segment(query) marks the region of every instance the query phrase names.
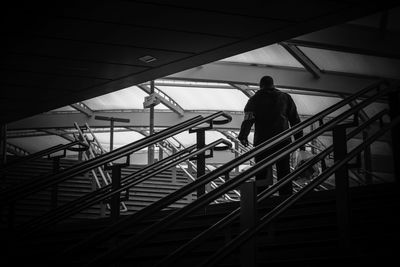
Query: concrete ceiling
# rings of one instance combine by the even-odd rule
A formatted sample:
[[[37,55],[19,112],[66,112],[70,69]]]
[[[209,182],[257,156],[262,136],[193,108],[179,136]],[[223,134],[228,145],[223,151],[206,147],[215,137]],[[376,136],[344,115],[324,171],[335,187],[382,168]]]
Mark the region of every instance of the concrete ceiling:
[[[2,6],[2,22],[0,29],[3,39],[0,65],[1,73],[0,123],[8,123],[43,112],[151,80],[163,77],[224,58],[274,43],[287,40],[310,42],[296,37],[374,13],[381,12],[393,6],[382,1],[315,1],[263,1],[263,3],[247,1],[245,6],[236,1],[194,1],[114,1],[56,2],[52,5],[47,5],[19,3]],[[149,62],[141,61],[142,56],[156,59]]]

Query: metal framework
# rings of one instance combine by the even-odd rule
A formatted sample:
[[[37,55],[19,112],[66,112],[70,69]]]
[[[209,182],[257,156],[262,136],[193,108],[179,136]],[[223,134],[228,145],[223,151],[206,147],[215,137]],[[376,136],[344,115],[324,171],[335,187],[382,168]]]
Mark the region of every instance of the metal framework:
[[[161,90],[159,88],[155,87],[154,88],[154,92],[159,100],[161,101],[161,103],[168,107],[171,110],[176,113],[180,116],[184,116],[184,110],[176,101]],[[138,85],[138,87],[144,91],[149,94],[151,94],[151,89],[149,85],[145,84]]]
[[[76,103],[70,105],[70,106],[84,114],[88,117],[92,117],[93,115],[93,110],[90,109],[87,105],[82,102],[78,102]]]
[[[197,81],[201,82],[208,81],[235,84],[246,84],[258,85],[260,77],[267,74],[274,77],[275,85],[280,88],[294,89],[306,92],[332,94],[341,94],[350,95],[355,93],[373,83],[378,79],[367,76],[322,72],[319,79],[310,79],[310,75],[307,70],[296,68],[265,66],[259,66],[241,63],[215,62],[203,66],[200,68],[195,68],[168,76],[167,78],[174,79]]]
[[[370,38],[372,31],[367,32],[351,25],[341,25],[308,34],[280,43],[305,69],[239,63],[215,62],[174,74],[155,81],[154,92],[161,103],[168,107],[171,112],[163,110],[155,110],[154,123],[157,127],[168,127],[198,115],[209,115],[209,111],[184,110],[176,101],[161,90],[156,86],[177,86],[226,89],[239,90],[244,93],[247,97],[251,97],[256,91],[260,77],[267,74],[273,76],[278,88],[289,93],[323,96],[337,96],[344,97],[357,91],[376,81],[377,79],[365,76],[323,72],[299,49],[298,45],[318,48],[384,56],[389,56],[386,51],[396,51],[387,46],[400,44],[400,39],[395,38],[393,43],[385,42],[385,46],[381,45],[381,40],[377,39],[372,42],[360,42],[359,38],[363,39]],[[18,137],[40,135],[40,132],[27,133],[17,132],[23,130],[36,129],[45,133],[57,135],[71,141],[71,134],[67,131],[76,122],[81,125],[88,123],[93,129],[109,127],[105,123],[94,119],[95,116],[115,116],[131,120],[128,124],[120,125],[116,123],[115,127],[126,127],[130,129],[144,128],[149,127],[149,110],[126,110],[94,111],[81,101],[70,105],[80,113],[73,112],[47,113],[38,115],[15,122],[8,125],[10,137]],[[218,130],[239,129],[242,119],[242,112],[230,112],[233,118],[231,123],[219,126]],[[151,93],[150,83],[136,85],[147,94]],[[382,31],[387,38],[390,34],[385,29],[384,20],[382,20]],[[357,36],[358,41],[347,36]],[[400,55],[390,55],[399,59]],[[367,117],[361,111],[360,116]],[[310,80],[310,72],[314,78]],[[330,36],[335,36],[334,41]],[[335,38],[340,35],[343,38]]]
[[[306,70],[307,70],[312,74],[314,78],[319,79],[321,76],[321,72],[319,68],[299,49],[295,45],[286,43],[287,42],[281,42],[280,45],[286,49],[296,60],[304,66]]]

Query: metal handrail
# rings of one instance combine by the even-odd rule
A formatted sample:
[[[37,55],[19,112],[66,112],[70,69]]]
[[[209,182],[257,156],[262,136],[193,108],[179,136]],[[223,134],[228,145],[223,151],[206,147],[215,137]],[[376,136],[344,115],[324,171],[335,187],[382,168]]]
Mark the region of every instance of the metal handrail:
[[[117,257],[123,254],[127,249],[137,245],[158,233],[161,230],[169,226],[180,219],[217,198],[221,195],[237,187],[242,183],[265,167],[271,165],[281,157],[286,155],[296,150],[324,132],[331,129],[340,122],[379,98],[385,94],[388,90],[377,91],[379,92],[370,97],[324,124],[315,130],[272,154],[249,169],[235,177],[229,180],[224,184],[181,209],[172,213],[162,220],[157,222],[144,230],[139,234],[127,239],[119,246],[105,253],[101,256],[95,259],[90,264],[104,263],[112,257]],[[302,122],[274,137],[264,142],[249,152],[240,156],[221,167],[211,172],[200,177],[194,182],[167,196],[160,201],[154,203],[148,207],[129,217],[122,224],[116,225],[114,230],[106,230],[114,233],[123,229],[127,226],[157,211],[194,191],[199,187],[232,170],[239,164],[270,148],[300,131],[304,128],[352,101],[375,88],[382,83],[380,82],[361,90],[361,91]],[[99,235],[103,234],[102,231]]]
[[[42,157],[48,155],[52,154],[59,151],[68,149],[76,145],[79,145],[87,148],[88,146],[84,143],[78,140],[65,144],[59,144],[54,146],[37,152],[21,158],[13,160],[2,166],[0,166],[0,171],[4,171],[16,165],[22,164]],[[83,147],[82,150],[84,149]]]
[[[130,179],[132,180],[123,184],[118,190],[110,191],[104,193],[96,199],[91,198],[91,205],[110,197],[148,179],[159,173],[180,163],[181,162],[212,149],[221,144],[223,144],[228,147],[232,144],[231,143],[221,138],[199,149],[196,148],[196,145],[193,145],[178,152],[176,154],[182,157],[174,159],[166,164],[150,172],[149,171],[142,177],[138,177],[135,179],[125,177],[123,181]],[[90,238],[91,239],[80,243],[66,251],[65,254],[71,253],[74,251],[80,251],[81,247],[85,247],[86,245],[98,242],[96,234]],[[110,226],[108,229],[112,229],[115,225],[119,225],[126,221],[123,218],[122,220]],[[112,234],[113,233],[103,233],[100,238],[101,239]],[[138,173],[145,170],[141,170],[131,175],[133,178]],[[169,158],[166,158],[158,162],[166,161]],[[86,208],[87,204],[85,206],[81,208]],[[192,153],[191,150],[195,150]],[[189,151],[189,153],[183,154]],[[136,214],[141,211],[138,211]]]
[[[188,172],[185,168],[181,166],[184,162],[181,162],[178,166],[182,169],[191,181],[195,181],[196,179],[193,175]],[[192,166],[193,170],[196,170],[196,166],[189,158],[189,160],[185,162],[187,164],[191,166]],[[164,142],[171,146],[176,150],[179,151],[179,150],[176,146],[166,139]],[[225,194],[224,197],[226,199],[229,201],[236,201],[236,200],[231,198],[228,194]],[[219,186],[214,182],[211,182],[211,186],[213,189]],[[161,146],[160,145],[160,149],[161,149],[168,154],[167,149]],[[240,197],[240,193],[236,190],[233,192],[238,196]],[[181,147],[186,148],[177,140],[176,140],[179,144]],[[210,170],[210,169],[208,165],[205,165],[206,168],[209,172]],[[206,188],[206,192],[207,194],[207,190]]]
[[[177,147],[177,146],[167,139],[163,140],[163,142],[169,146],[176,150],[177,150],[181,149]],[[179,166],[193,182],[196,178],[192,176],[189,172],[182,167],[180,166],[183,162],[179,165]],[[186,163],[191,166],[195,172],[197,170],[197,166],[190,160],[189,159]],[[178,143],[179,147],[185,148],[185,146],[178,140],[174,137],[170,137],[172,138],[174,142]],[[232,198],[227,194],[226,193],[223,197],[223,198],[229,201],[236,201],[236,200]],[[214,181],[210,183],[211,188],[214,189],[219,186],[217,185]],[[240,197],[240,193],[236,190],[233,190],[233,192],[236,196]],[[211,171],[208,165],[206,163],[205,167],[207,171]],[[219,181],[224,182],[223,178],[219,178],[218,177]],[[165,152],[165,148],[160,148],[164,150]],[[218,151],[218,148],[214,149]],[[206,188],[206,192],[207,194],[207,190]],[[146,134],[148,134],[147,131]]]
[[[23,232],[25,236],[58,222],[87,208],[95,204],[105,200],[111,196],[118,194],[115,192],[111,192],[112,185],[110,184],[100,188],[97,190],[78,198],[63,205],[29,221],[19,226],[19,229]],[[195,149],[195,145],[193,145],[170,156],[151,165],[149,165],[121,179],[121,184],[128,189],[140,183],[166,169],[174,162],[178,159],[179,160],[182,156],[190,154]],[[111,195],[107,195],[111,193]]]
[[[233,239],[217,251],[208,259],[197,266],[213,266],[229,254],[236,248],[251,238],[256,234],[275,218],[306,194],[308,193],[325,180],[335,173],[336,170],[343,166],[367,147],[392,128],[400,123],[400,115],[390,123],[368,138],[350,152],[341,160],[336,162],[330,167],[325,170],[320,176],[316,178],[300,191],[297,193],[289,197],[265,215],[259,219],[258,225],[250,229],[248,228],[243,231]]]
[[[183,131],[191,129],[205,123],[216,124],[222,124],[230,122],[232,118],[230,115],[224,112],[218,112],[206,117],[198,116],[154,134],[119,148],[95,158],[64,170],[53,175],[50,175],[40,180],[35,180],[12,190],[5,192],[0,197],[0,207],[12,203],[21,198],[39,191],[64,181],[70,178],[117,159],[127,156],[136,151]],[[218,121],[217,117],[224,117]]]
[[[171,266],[170,264],[176,261],[186,253],[193,249],[212,234],[236,220],[240,215],[240,208],[237,208],[229,214],[201,233],[199,234],[187,243],[177,249],[159,263],[157,266]],[[333,145],[331,145],[325,149],[295,170],[284,177],[271,187],[261,192],[257,196],[257,202],[260,202],[271,196],[278,191],[281,187],[294,180],[296,177],[308,168],[322,160],[333,152]],[[370,119],[349,133],[345,138],[349,140],[370,126],[375,121],[388,114],[388,110],[385,109],[371,117]]]
[[[232,144],[223,139],[219,139],[209,144],[204,147],[204,148],[196,150],[196,145],[193,145],[174,154],[125,177],[121,181],[121,186],[119,190],[109,191],[112,189],[112,185],[105,186],[95,191],[85,195],[73,201],[69,202],[58,208],[50,211],[19,226],[19,230],[25,234],[20,237],[31,234],[45,228],[81,211],[95,204],[105,200],[117,194],[149,179],[171,167],[192,157],[214,148],[218,145],[223,144],[228,147]]]
[[[89,160],[96,157],[95,149],[96,147],[100,150],[99,153],[102,154],[106,153],[106,152],[101,145],[91,129],[86,122],[85,126],[93,138],[93,142],[91,142],[78,124],[74,121],[74,125],[78,132],[78,137],[79,135],[80,140],[84,140],[89,146],[88,150],[83,155],[83,160]],[[108,185],[112,183],[112,180],[108,172],[104,170],[102,166],[96,168],[104,184],[101,183],[97,174],[94,169],[91,170],[93,178],[99,188],[103,187],[104,185]],[[126,204],[122,200],[121,205],[121,211],[124,212],[128,211]],[[106,204],[107,208],[110,209],[110,204]]]

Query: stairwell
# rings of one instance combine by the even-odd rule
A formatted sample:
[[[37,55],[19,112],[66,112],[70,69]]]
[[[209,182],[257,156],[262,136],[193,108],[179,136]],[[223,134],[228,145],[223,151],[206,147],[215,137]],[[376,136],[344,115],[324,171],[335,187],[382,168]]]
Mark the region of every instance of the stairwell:
[[[382,266],[381,263],[387,263],[395,258],[398,249],[397,242],[399,237],[398,220],[399,200],[397,185],[390,183],[350,188],[351,204],[349,235],[347,241],[338,237],[335,198],[335,190],[313,192],[285,212],[256,236],[258,266],[335,266],[341,265],[356,266]],[[116,266],[153,266],[175,249],[237,207],[237,201],[232,203],[214,204],[199,211],[143,244],[128,251],[125,256],[115,261]],[[66,248],[108,225],[108,219],[99,219],[83,219],[79,221],[64,223],[21,245],[19,251],[29,256],[29,263],[19,262],[23,266],[31,266],[36,262],[38,266],[45,266],[49,259],[50,265],[61,264],[60,258],[51,258]],[[216,235],[174,264],[174,266],[185,266],[197,264],[235,236],[240,228],[240,224],[238,220],[229,227],[223,229]],[[169,214],[173,210],[163,210],[152,218],[129,228],[108,242],[92,248],[76,258],[69,261],[68,266],[79,266],[133,235],[152,223]],[[282,197],[273,196],[257,208],[260,216],[282,201]],[[237,250],[217,266],[240,266],[240,250]]]
[[[155,176],[134,187],[129,190],[129,198],[124,201],[129,210],[121,214],[131,214],[164,197],[188,183],[188,179],[184,172],[179,169],[173,170],[169,169]],[[15,168],[8,170],[2,181],[2,190],[12,188],[34,179],[40,179],[45,175],[53,172],[53,161],[45,158],[25,163]],[[15,225],[29,220],[50,210],[53,206],[51,199],[52,189],[50,188],[27,197],[17,202],[14,207],[14,221]],[[61,206],[90,192],[96,189],[96,185],[93,181],[91,172],[86,175],[82,174],[59,184],[57,187],[57,206]],[[73,216],[70,220],[83,219],[93,219],[108,216],[109,210],[103,207],[99,204],[83,211]],[[143,167],[139,165],[132,165],[122,169],[122,177],[135,172]],[[78,163],[78,161],[69,159],[60,159],[60,166],[62,169],[70,167]],[[8,211],[3,210],[2,219],[0,227],[5,228],[8,222],[6,221]],[[191,199],[185,199],[171,205],[171,208],[176,208],[186,204]]]

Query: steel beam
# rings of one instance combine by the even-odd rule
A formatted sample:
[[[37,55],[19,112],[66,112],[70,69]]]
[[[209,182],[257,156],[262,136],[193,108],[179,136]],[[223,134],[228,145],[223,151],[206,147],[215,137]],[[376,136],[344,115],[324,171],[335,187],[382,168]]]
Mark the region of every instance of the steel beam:
[[[341,94],[350,95],[362,89],[376,81],[376,79],[369,77],[354,76],[331,73],[321,73],[319,79],[314,79],[305,69],[291,68],[286,68],[267,66],[258,66],[240,63],[214,62],[200,67],[194,68],[168,76],[168,78],[177,79],[189,79],[199,81],[224,82],[232,84],[258,84],[261,77],[265,75],[273,76],[276,87],[296,89],[313,92]]]
[[[35,129],[39,131],[46,131],[53,134],[63,134],[63,129],[72,129],[75,121],[79,125],[89,124],[92,129],[96,132],[96,128],[110,128],[106,121],[97,120],[93,118],[96,116],[89,118],[80,113],[63,113],[45,113],[22,120],[8,124],[8,129],[11,137],[13,131]],[[93,115],[100,116],[110,116],[110,114],[119,118],[131,119],[129,123],[115,122],[115,127],[132,129],[148,129],[149,115],[149,111],[139,110],[129,110],[131,111],[109,112],[104,112],[96,111]],[[208,116],[216,111],[185,111],[184,117],[181,117],[172,112],[167,112],[160,110],[155,110],[155,119],[154,123],[156,127],[162,128],[172,126],[199,115]],[[229,130],[239,130],[243,119],[243,112],[228,112],[232,116],[232,120],[230,123],[222,125],[214,125],[214,129]],[[301,121],[306,119],[310,116],[304,116],[300,115]]]
[[[109,127],[108,123],[104,121],[95,120],[93,116],[89,118],[85,115],[81,113],[45,113],[34,116],[8,124],[8,128],[10,131],[15,130],[20,130],[35,129],[39,130],[46,129],[67,129],[72,128],[75,122],[81,125],[88,123],[91,128],[101,127],[102,128]],[[145,110],[127,110],[113,113],[96,111],[93,115],[100,116],[109,116],[111,115],[120,118],[130,119],[130,123],[125,123],[115,122],[115,127],[148,127],[149,123],[149,112]],[[155,111],[154,125],[158,127],[168,127],[175,125],[198,115],[207,116],[215,112],[199,111],[185,111],[183,116],[178,116],[175,113],[156,110]],[[243,118],[243,112],[232,112],[233,120],[229,124],[221,125],[215,125],[221,128],[228,129],[237,129],[240,125]]]
[[[168,107],[170,110],[176,113],[180,116],[183,116],[184,114],[184,110],[176,101],[161,90],[159,88],[155,87],[154,88],[154,93],[157,94],[157,98],[161,101],[161,103]],[[137,86],[139,87],[139,88],[146,92],[146,93],[151,94],[151,89],[149,85],[142,84]]]
[[[48,134],[53,135],[55,135],[63,138],[70,142],[72,142],[76,140],[72,137],[73,133],[72,132],[68,132],[64,130],[60,129],[42,129],[41,131]]]
[[[71,104],[70,106],[86,115],[86,116],[90,117],[93,116],[93,110],[92,110],[86,105],[82,102],[78,102],[78,103]]]
[[[280,45],[288,51],[300,64],[304,66],[306,70],[310,72],[313,76],[314,78],[319,79],[321,76],[321,72],[319,68],[299,49],[295,45],[286,43],[287,42],[281,42]]]

